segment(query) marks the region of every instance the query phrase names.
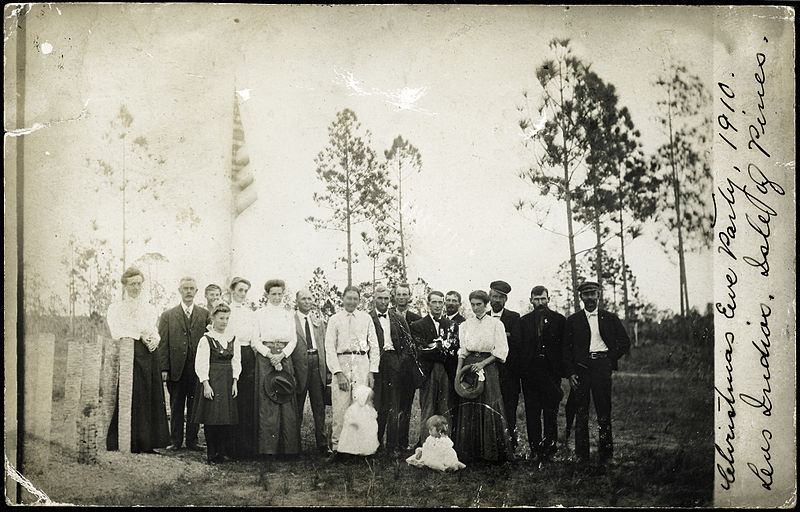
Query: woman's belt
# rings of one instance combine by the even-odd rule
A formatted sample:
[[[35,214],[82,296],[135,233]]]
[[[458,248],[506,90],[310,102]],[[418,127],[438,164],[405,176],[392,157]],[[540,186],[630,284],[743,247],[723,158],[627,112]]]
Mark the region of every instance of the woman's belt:
[[[487,358],[491,356],[492,356],[492,354],[488,352],[469,352],[468,357],[470,356]]]
[[[263,341],[262,339],[261,343],[270,349],[272,353],[276,353],[282,351],[289,343],[285,341]]]

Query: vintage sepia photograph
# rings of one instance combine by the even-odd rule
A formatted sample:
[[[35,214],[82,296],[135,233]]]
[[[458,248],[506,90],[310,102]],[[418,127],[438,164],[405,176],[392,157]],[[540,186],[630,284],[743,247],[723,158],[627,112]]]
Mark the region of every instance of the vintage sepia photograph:
[[[795,376],[794,10],[786,7],[465,5],[251,5],[48,3],[4,6],[5,492],[6,504],[286,507],[704,507],[793,503],[796,498]],[[728,165],[728,152],[736,149],[745,162]],[[742,245],[757,234],[760,253]],[[770,374],[770,331],[775,355]]]

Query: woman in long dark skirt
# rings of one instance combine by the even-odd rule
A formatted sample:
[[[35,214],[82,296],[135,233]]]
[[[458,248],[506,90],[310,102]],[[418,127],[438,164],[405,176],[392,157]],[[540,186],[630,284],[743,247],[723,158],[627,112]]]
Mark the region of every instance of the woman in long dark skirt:
[[[274,455],[297,454],[300,450],[296,395],[293,391],[285,400],[275,401],[269,396],[267,388],[271,373],[284,370],[290,380],[294,383],[294,370],[290,357],[297,343],[294,319],[292,313],[283,307],[282,300],[286,284],[280,280],[270,280],[264,285],[269,303],[256,313],[254,336],[251,345],[256,352],[255,391],[256,417],[258,425],[257,431],[258,453],[264,455]]]
[[[235,338],[235,343],[239,347],[241,358],[241,371],[238,382],[238,390],[237,405],[239,422],[234,429],[233,456],[238,459],[244,459],[253,458],[258,454],[255,391],[255,377],[256,355],[250,345],[254,327],[254,313],[245,302],[251,283],[246,279],[239,277],[234,277],[230,282],[231,313],[227,329]]]
[[[469,294],[470,305],[476,317],[469,318],[459,326],[460,348],[458,354],[457,374],[465,367],[479,375],[483,374],[484,389],[480,396],[474,399],[462,401],[459,407],[454,446],[459,459],[464,462],[479,460],[500,462],[513,459],[513,452],[505,418],[503,416],[503,404],[496,361],[504,362],[508,352],[508,345],[503,324],[497,319],[486,314],[486,306],[489,299],[487,293],[479,290]]]
[[[160,339],[156,327],[158,318],[156,312],[140,293],[145,276],[138,269],[131,267],[124,272],[121,281],[124,288],[124,299],[110,305],[107,316],[111,337],[121,343],[133,343],[133,379],[131,403],[131,452],[153,452],[155,448],[166,447],[169,441],[169,430],[161,374],[155,352],[158,347]],[[117,400],[107,437],[107,450],[119,450],[118,430],[119,416],[119,400]],[[119,393],[117,384],[117,399]]]

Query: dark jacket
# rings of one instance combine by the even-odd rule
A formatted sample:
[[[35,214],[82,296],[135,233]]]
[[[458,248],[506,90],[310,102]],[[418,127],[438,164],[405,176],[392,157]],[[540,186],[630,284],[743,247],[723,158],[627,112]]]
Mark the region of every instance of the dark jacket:
[[[584,310],[580,310],[569,317],[566,321],[563,350],[563,362],[565,375],[572,375],[577,373],[578,366],[588,367],[591,334],[589,324]],[[598,324],[601,337],[608,348],[613,370],[618,369],[617,360],[629,352],[630,340],[620,319],[614,314],[609,311],[598,309]]]
[[[500,320],[504,324],[509,350],[505,363],[500,363],[513,370],[521,370],[522,367],[518,364],[519,352],[520,352],[518,344],[513,335],[514,330],[516,325],[520,319],[519,313],[504,308]],[[492,316],[491,309],[487,314]]]
[[[305,324],[301,321],[296,310],[294,315],[297,341],[296,347],[292,353],[291,358],[294,369],[297,386],[295,390],[296,394],[304,394],[307,388],[308,378],[308,355],[307,351],[311,343],[305,339]],[[309,326],[316,341],[316,347],[318,351],[319,369],[321,381],[324,385],[332,380],[326,365],[325,352],[325,343],[326,325],[325,321],[318,318],[309,322]]]
[[[395,311],[388,310],[387,313],[390,324],[391,338],[392,345],[398,354],[409,355],[411,352],[411,341],[409,325],[403,317]],[[370,313],[374,324],[379,346],[381,356],[384,351],[384,331],[378,316],[377,310],[373,309]]]
[[[159,363],[162,371],[168,371],[168,380],[173,381],[180,381],[187,359],[191,362],[190,368],[194,369],[194,361],[198,342],[207,330],[209,312],[195,303],[190,320],[187,319],[181,303],[179,305],[164,312],[160,317],[158,330],[161,340],[158,350]]]
[[[457,357],[451,354],[447,354],[442,350],[421,350],[435,340],[440,337],[444,339],[448,337],[448,333],[451,323],[445,316],[439,322],[439,329],[438,332],[430,315],[426,316],[410,324],[411,335],[416,347],[420,365],[424,373],[429,376],[433,368],[435,362],[442,362],[447,366],[457,362]]]
[[[554,311],[547,309],[543,311],[541,339],[537,331],[535,313],[531,312],[521,317],[514,328],[512,336],[516,343],[518,364],[522,371],[530,371],[535,360],[542,353],[546,362],[553,374],[560,377],[564,376],[563,363],[563,339],[566,321],[564,316]],[[543,345],[543,350],[539,349]]]
[[[457,313],[453,316],[452,321],[457,325],[459,325],[465,321],[466,319],[464,316],[459,313]]]
[[[404,319],[409,326],[414,322],[421,319],[421,316],[410,309],[407,309],[405,315],[399,313],[395,307],[388,309],[394,312]]]

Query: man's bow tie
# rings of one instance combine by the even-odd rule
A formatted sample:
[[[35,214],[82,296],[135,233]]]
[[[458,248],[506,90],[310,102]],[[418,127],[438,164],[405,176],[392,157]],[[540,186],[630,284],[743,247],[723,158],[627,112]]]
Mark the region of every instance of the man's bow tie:
[[[382,313],[384,314],[378,313],[377,317],[378,316],[380,318],[388,318],[387,315],[387,313]]]
[[[588,312],[587,315],[590,316],[598,316],[598,314],[597,310],[596,310],[592,312]]]

